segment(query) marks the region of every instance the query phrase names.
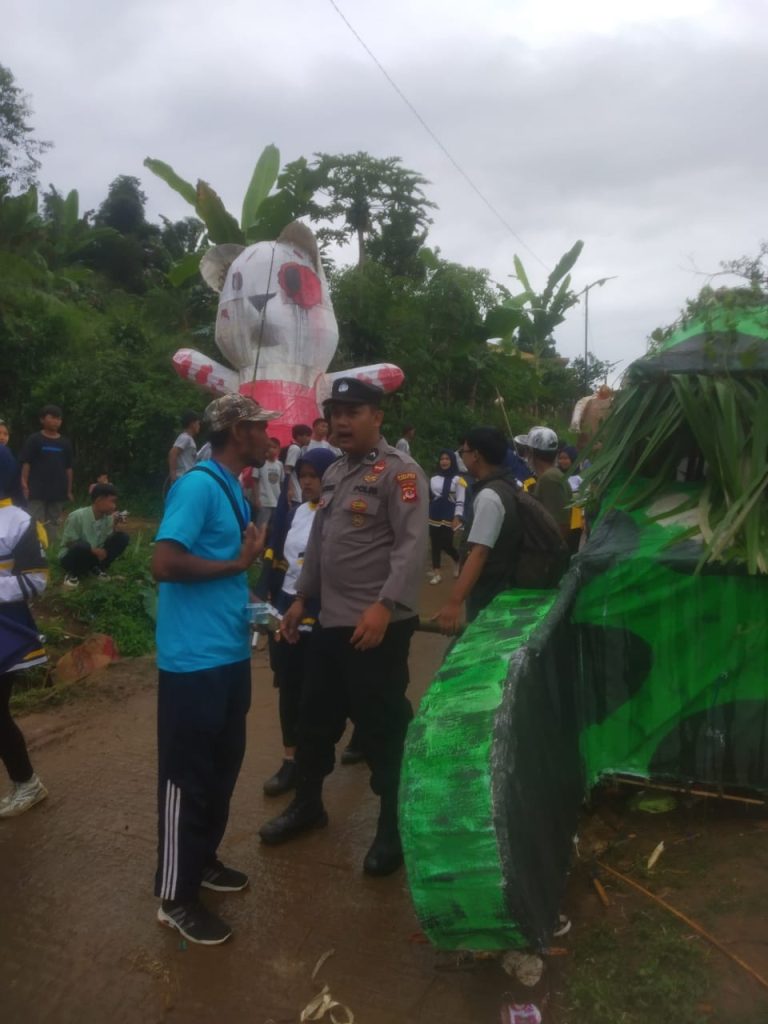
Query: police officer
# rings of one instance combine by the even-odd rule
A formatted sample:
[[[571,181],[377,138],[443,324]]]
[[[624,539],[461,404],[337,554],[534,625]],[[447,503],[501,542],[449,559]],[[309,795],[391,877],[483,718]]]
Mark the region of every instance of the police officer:
[[[407,698],[409,645],[417,620],[417,606],[426,555],[428,487],[422,470],[410,456],[389,445],[381,435],[383,391],[354,377],[334,380],[331,398],[325,403],[333,434],[344,455],[324,472],[322,498],[313,525],[297,587],[297,597],[284,616],[281,631],[287,642],[295,642],[306,599],[320,597],[320,628],[315,632],[302,706],[297,753],[297,784],[295,798],[282,814],[263,825],[259,833],[264,843],[279,843],[328,822],[321,795],[323,779],[334,767],[334,749],[350,717],[357,727],[361,747],[371,769],[371,787],[381,800],[376,837],[364,860],[364,870],[371,875],[389,875],[403,863],[397,820],[397,796],[404,739],[413,712]]]

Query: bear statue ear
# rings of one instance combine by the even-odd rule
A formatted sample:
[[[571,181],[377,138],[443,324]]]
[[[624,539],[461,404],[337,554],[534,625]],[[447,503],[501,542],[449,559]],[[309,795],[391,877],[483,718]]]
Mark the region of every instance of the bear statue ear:
[[[200,263],[200,273],[206,283],[215,291],[221,292],[224,284],[229,267],[239,254],[244,251],[244,246],[232,242],[215,246],[206,252]]]
[[[316,239],[311,229],[299,221],[293,221],[283,229],[278,237],[277,241],[301,249],[311,260],[316,272],[320,274],[320,260],[319,251]]]

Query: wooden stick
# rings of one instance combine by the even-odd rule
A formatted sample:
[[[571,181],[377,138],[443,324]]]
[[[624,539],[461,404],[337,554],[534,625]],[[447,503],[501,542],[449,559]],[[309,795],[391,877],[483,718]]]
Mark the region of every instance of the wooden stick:
[[[668,791],[685,795],[697,796],[734,801],[752,805],[765,806],[767,801],[758,799],[689,788],[658,783],[650,779],[643,779],[631,778],[619,775],[612,776],[617,782],[634,786]]]
[[[635,889],[661,906],[703,937],[721,952],[731,959],[756,980],[764,989],[768,990],[768,981],[759,974],[748,964],[729,950],[697,923],[678,910],[662,898],[656,895],[632,879],[626,876],[604,863],[598,861],[598,866],[617,878],[625,884]]]

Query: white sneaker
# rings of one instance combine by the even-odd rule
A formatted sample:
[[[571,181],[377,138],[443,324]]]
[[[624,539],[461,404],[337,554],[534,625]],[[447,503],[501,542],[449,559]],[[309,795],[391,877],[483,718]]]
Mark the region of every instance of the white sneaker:
[[[429,585],[434,585],[438,584],[443,580],[440,574],[436,572],[433,572],[429,580]]]
[[[454,564],[453,573],[453,578],[455,579],[459,578],[460,572],[460,566],[458,562]]]
[[[65,575],[63,582],[63,587],[70,589],[74,589],[78,587],[80,582],[78,577],[70,575]]]
[[[11,792],[0,802],[0,818],[7,818],[19,815],[47,797],[48,792],[37,775],[33,774],[29,781],[22,783],[13,783]]]

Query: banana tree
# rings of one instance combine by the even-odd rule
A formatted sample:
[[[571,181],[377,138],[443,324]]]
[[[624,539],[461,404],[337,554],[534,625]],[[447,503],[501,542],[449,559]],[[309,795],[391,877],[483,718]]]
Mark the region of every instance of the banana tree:
[[[227,210],[218,194],[206,181],[198,180],[196,187],[178,175],[170,165],[154,158],[145,158],[144,165],[164,181],[192,206],[206,229],[198,250],[185,256],[174,265],[168,275],[172,283],[179,285],[197,273],[202,256],[210,244],[234,243],[245,245],[276,237],[290,221],[313,211],[312,197],[319,183],[316,173],[303,158],[287,165],[280,175],[280,151],[273,145],[268,145],[262,152],[256,164],[244,196],[239,220]],[[271,192],[277,183],[278,191]]]
[[[106,239],[119,237],[119,233],[111,227],[93,225],[87,212],[82,218],[79,211],[79,194],[74,188],[65,197],[52,186],[50,191],[43,196],[43,209],[45,240],[43,251],[47,264],[52,268],[60,268],[76,262],[95,244]]]
[[[567,311],[579,302],[579,295],[571,290],[571,271],[583,249],[584,242],[579,240],[562,256],[548,277],[544,289],[539,293],[534,291],[522,262],[518,256],[514,256],[515,277],[522,286],[522,291],[515,295],[511,295],[487,313],[484,324],[487,338],[501,338],[502,348],[513,348],[521,354],[531,353],[538,379],[541,375],[541,359],[555,355],[553,333],[556,327],[564,321]],[[539,412],[534,401],[534,416]]]

